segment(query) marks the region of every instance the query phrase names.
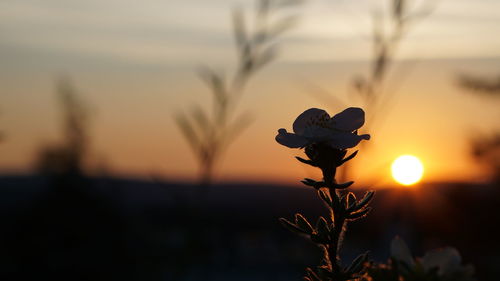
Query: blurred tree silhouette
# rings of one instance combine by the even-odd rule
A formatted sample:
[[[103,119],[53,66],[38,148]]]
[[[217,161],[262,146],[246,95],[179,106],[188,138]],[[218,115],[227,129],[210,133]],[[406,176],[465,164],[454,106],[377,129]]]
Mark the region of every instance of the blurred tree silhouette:
[[[266,65],[275,60],[278,53],[276,40],[294,25],[298,18],[296,14],[288,14],[284,16],[276,17],[275,13],[280,13],[283,9],[296,7],[305,1],[299,0],[258,0],[253,21],[247,21],[244,13],[240,8],[233,11],[233,26],[235,43],[238,59],[235,71],[229,78],[207,67],[201,69],[199,75],[206,84],[212,95],[213,110],[209,112],[198,105],[193,105],[190,112],[179,113],[175,117],[176,122],[197,159],[200,171],[200,184],[205,185],[212,183],[215,167],[225,150],[250,123],[252,118],[249,113],[236,114],[236,107],[247,84],[254,75]],[[247,26],[253,24],[251,28]]]
[[[473,156],[478,160],[483,163],[487,165],[493,174],[493,181],[500,184],[500,132],[496,132],[491,135],[483,135],[477,136],[471,140],[471,151]]]
[[[490,169],[493,174],[493,179],[495,182],[500,184],[500,131],[495,131],[491,134],[476,134],[470,141],[472,155],[480,162],[485,164]],[[487,78],[468,75],[459,75],[458,82],[459,86],[469,90],[479,97],[490,98],[496,98],[498,102],[500,99],[500,76],[493,78]]]
[[[126,265],[131,264],[130,244],[125,244],[123,237],[127,226],[119,211],[113,203],[121,199],[109,198],[99,193],[95,179],[86,176],[83,166],[89,149],[89,108],[68,78],[64,77],[57,81],[56,93],[61,109],[61,141],[41,147],[35,163],[38,170],[45,177],[41,182],[37,176],[33,184],[37,189],[28,188],[20,192],[28,194],[36,189],[37,196],[19,212],[13,211],[15,215],[2,247],[12,267],[6,270],[3,266],[0,274],[7,272],[16,276],[12,280],[131,280],[133,273],[127,272]],[[29,184],[21,184],[20,187],[29,187]]]
[[[459,85],[465,88],[473,91],[479,95],[500,97],[500,75],[495,78],[486,78],[468,75],[459,75]]]
[[[56,145],[52,145],[44,147],[40,150],[36,164],[37,169],[44,174],[81,174],[84,156],[88,149],[88,107],[80,98],[77,92],[69,79],[65,77],[60,79],[57,84],[57,95],[60,101],[63,114],[63,143]]]

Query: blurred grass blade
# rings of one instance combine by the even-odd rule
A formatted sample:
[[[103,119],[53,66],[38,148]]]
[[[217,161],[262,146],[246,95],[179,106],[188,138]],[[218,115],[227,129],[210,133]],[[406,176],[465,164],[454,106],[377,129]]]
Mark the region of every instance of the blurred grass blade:
[[[245,23],[245,20],[243,12],[239,9],[234,9],[232,14],[233,24],[233,28],[234,36],[237,48],[240,51],[244,49],[248,41],[247,30]]]
[[[213,130],[212,129],[211,123],[208,117],[203,110],[199,105],[193,105],[191,112],[193,119],[196,123],[199,130],[201,130],[205,138],[209,137],[209,132]]]
[[[198,72],[202,80],[206,82],[207,86],[211,89],[218,104],[222,104],[226,102],[227,98],[227,96],[225,84],[223,78],[213,70],[207,67],[202,67]]]
[[[227,138],[227,142],[231,142],[235,140],[242,132],[248,128],[253,121],[254,120],[253,115],[248,112],[247,112],[238,116],[236,119],[228,129],[226,137]]]
[[[180,113],[174,116],[176,123],[180,129],[188,143],[194,151],[199,152],[199,151],[201,147],[199,138],[195,132],[191,124],[184,114]]]

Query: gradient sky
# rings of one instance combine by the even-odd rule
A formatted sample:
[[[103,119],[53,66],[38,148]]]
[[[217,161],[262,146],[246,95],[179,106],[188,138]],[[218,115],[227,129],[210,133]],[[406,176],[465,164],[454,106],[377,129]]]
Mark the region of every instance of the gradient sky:
[[[210,102],[208,93],[195,74],[196,68],[204,64],[229,72],[234,61],[229,10],[236,6],[251,7],[251,1],[207,0],[170,0],[166,1],[102,0],[73,1],[59,0],[0,1],[0,129],[7,137],[0,145],[0,171],[25,171],[30,169],[34,154],[41,145],[58,141],[60,134],[60,114],[55,92],[55,81],[62,74],[68,74],[94,112],[91,128],[92,140],[91,167],[105,166],[114,173],[132,176],[160,175],[165,177],[192,179],[196,174],[196,162],[172,120],[172,115],[196,102],[206,104]],[[500,69],[500,2],[496,0],[440,0],[433,14],[412,28],[397,53],[398,63],[388,86],[398,90],[393,104],[384,114],[384,123],[374,129],[372,143],[356,160],[356,179],[362,182],[381,185],[389,181],[389,163],[400,154],[413,154],[423,159],[428,180],[482,180],[484,171],[469,158],[467,138],[475,133],[484,133],[500,127],[499,102],[480,99],[456,86],[456,75],[464,72],[494,76]],[[256,120],[230,148],[220,168],[219,179],[245,179],[295,182],[303,177],[313,176],[315,172],[294,161],[293,156],[301,153],[278,146],[274,140],[277,128],[290,128],[296,116],[309,107],[325,108],[333,114],[347,106],[361,106],[360,101],[347,95],[350,80],[355,74],[367,72],[366,60],[370,57],[371,10],[383,9],[382,1],[310,0],[299,12],[302,22],[283,38],[280,60],[260,72],[247,89],[239,111],[250,110]],[[314,97],[304,85],[313,83],[338,96],[342,103],[326,103]]]

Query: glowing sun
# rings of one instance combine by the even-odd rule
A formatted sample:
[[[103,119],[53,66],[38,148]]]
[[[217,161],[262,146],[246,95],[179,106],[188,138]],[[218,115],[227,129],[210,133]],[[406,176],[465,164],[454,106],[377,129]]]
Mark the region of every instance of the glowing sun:
[[[424,170],[422,162],[416,157],[411,155],[403,155],[395,159],[391,166],[392,176],[395,181],[403,185],[411,185],[417,183],[422,178]]]

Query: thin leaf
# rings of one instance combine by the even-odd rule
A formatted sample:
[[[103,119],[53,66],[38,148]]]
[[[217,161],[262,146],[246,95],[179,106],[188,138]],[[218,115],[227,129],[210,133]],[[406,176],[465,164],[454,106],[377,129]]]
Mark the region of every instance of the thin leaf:
[[[358,154],[358,150],[357,150],[345,158],[341,161],[342,164],[352,159]]]
[[[351,274],[353,274],[360,273],[363,269],[364,264],[368,259],[368,252],[366,252],[356,257],[358,258],[354,259],[350,266],[345,270]]]
[[[204,67],[199,70],[198,72],[202,80],[206,82],[207,86],[213,91],[211,91],[214,96],[216,100],[217,104],[225,104],[227,101],[227,94],[225,85],[224,80],[221,75],[220,75],[210,68]]]
[[[176,124],[177,124],[183,135],[194,152],[198,153],[200,149],[201,145],[200,140],[188,119],[186,118],[184,114],[177,114],[175,117]]]
[[[332,199],[328,193],[324,190],[323,189],[319,189],[318,192],[320,197],[327,205],[331,207],[332,205]]]
[[[276,59],[278,52],[277,47],[278,46],[275,45],[268,47],[262,51],[259,55],[255,60],[253,64],[255,69],[259,69],[263,67],[271,62]]]
[[[375,62],[373,66],[372,74],[375,81],[381,80],[385,74],[387,65],[388,59],[387,47],[385,45],[381,45],[378,50],[377,55]]]
[[[366,207],[368,208],[362,209],[360,211],[350,214],[347,218],[351,220],[353,220],[361,218],[365,216],[371,211],[371,207]]]
[[[253,121],[254,120],[253,115],[248,112],[245,112],[238,116],[234,122],[229,126],[226,136],[226,145],[228,145],[236,139],[244,131],[248,128]]]
[[[329,229],[327,221],[323,217],[319,217],[319,218],[316,225],[316,231],[321,241],[323,241],[323,243],[329,243],[330,237],[330,229]]]
[[[312,160],[305,159],[297,156],[298,157],[294,157],[299,161],[302,162],[302,163],[310,165],[314,167],[318,167],[317,166]]]
[[[280,218],[279,220],[282,225],[290,230],[290,231],[301,234],[309,234],[303,230],[295,224],[291,223],[291,222],[283,218]]]
[[[204,136],[204,137],[208,137],[209,132],[212,131],[212,127],[210,121],[208,117],[203,110],[199,105],[193,105],[191,110],[191,114],[193,119],[196,123],[199,130],[203,132]]]
[[[307,220],[304,216],[298,213],[295,216],[296,225],[301,229],[305,231],[308,234],[312,234],[314,230],[310,223]]]
[[[372,33],[373,39],[373,45],[375,49],[375,53],[378,53],[378,49],[383,45],[384,39],[383,41],[384,35],[383,26],[382,21],[383,23],[382,18],[380,14],[378,13],[373,13],[373,35]]]
[[[317,269],[318,275],[321,279],[322,280],[332,280],[334,276],[333,274],[327,266],[318,266]]]
[[[304,185],[310,186],[316,188],[314,189],[318,189],[322,187],[326,187],[326,183],[323,181],[316,181],[312,179],[306,178],[305,179],[301,181]]]
[[[355,207],[350,210],[351,211],[356,211],[361,209],[368,205],[368,204],[372,199],[375,193],[374,191],[370,191],[366,192],[363,198],[359,201]]]
[[[257,1],[257,13],[258,19],[256,20],[261,20],[267,17],[270,10],[271,4],[271,0],[259,0],[261,1]]]
[[[354,205],[355,207],[356,202],[356,198],[354,194],[355,193],[349,192],[347,196],[346,208],[349,209],[353,207]]]
[[[355,181],[348,181],[350,182],[346,182],[341,184],[334,184],[334,188],[337,189],[345,189],[351,186],[354,182]]]
[[[235,9],[232,14],[233,24],[233,29],[235,41],[237,48],[241,52],[248,41],[247,30],[244,15],[241,9]]]
[[[394,18],[399,21],[402,19],[405,6],[405,1],[403,0],[393,0],[393,4],[392,9],[393,7],[392,13]]]
[[[306,269],[308,277],[308,278],[313,281],[322,281],[318,275],[310,268],[308,268]]]

